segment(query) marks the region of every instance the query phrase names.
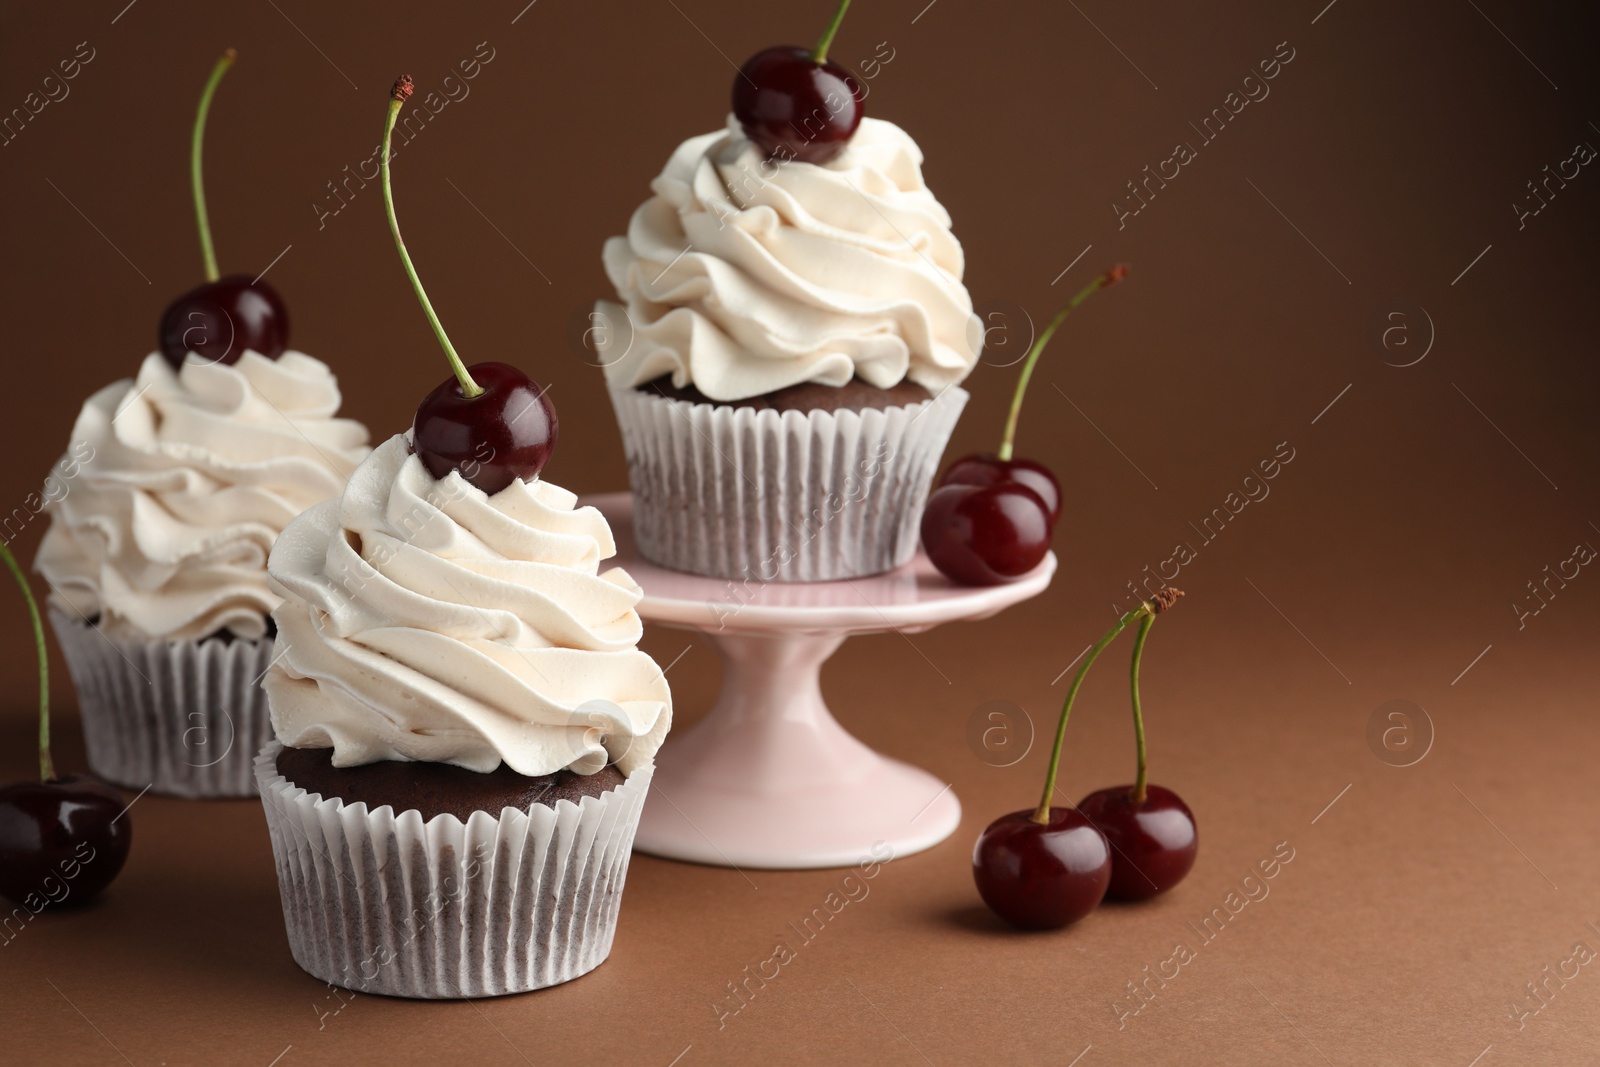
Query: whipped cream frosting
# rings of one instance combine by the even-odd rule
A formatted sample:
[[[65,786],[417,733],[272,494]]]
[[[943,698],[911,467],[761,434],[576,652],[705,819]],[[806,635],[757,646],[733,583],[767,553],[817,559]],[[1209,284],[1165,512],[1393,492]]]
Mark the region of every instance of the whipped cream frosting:
[[[679,388],[692,384],[712,400],[734,401],[805,382],[842,386],[854,375],[883,389],[908,378],[936,393],[968,376],[981,350],[982,330],[962,281],[965,260],[946,211],[922,182],[922,152],[906,133],[890,122],[865,117],[845,151],[825,164],[768,161],[730,116],[727,129],[685,140],[650,187],[655,194],[634,212],[626,236],[608,239],[602,259],[622,303],[599,302],[593,337],[612,386],[638,386],[669,372]]]
[[[616,551],[610,528],[596,508],[576,506],[575,495],[544,480],[519,481],[489,496],[455,473],[433,479],[402,434],[380,445],[352,477],[341,499],[320,504],[285,528],[268,562],[271,584],[286,600],[274,613],[283,652],[264,680],[277,739],[291,747],[332,747],[334,766],[353,766],[384,759],[444,762],[487,773],[503,762],[520,774],[592,773],[613,762],[624,775],[650,763],[671,725],[670,691],[656,662],[635,647],[643,628],[635,607],[643,593],[623,569],[598,567]]]
[[[338,494],[346,478],[368,453],[366,428],[354,420],[334,417],[342,399],[335,377],[324,363],[300,352],[286,351],[276,361],[248,351],[234,364],[189,362],[176,369],[158,352],[146,357],[137,377],[105,386],[86,401],[74,426],[71,449],[57,469],[74,471],[49,507],[52,518],[35,563],[51,586],[51,600],[72,615],[98,620],[103,632],[131,640],[199,639],[224,630],[246,640],[265,636],[267,615],[280,599],[268,589],[266,566],[272,543],[289,521],[309,506]]]

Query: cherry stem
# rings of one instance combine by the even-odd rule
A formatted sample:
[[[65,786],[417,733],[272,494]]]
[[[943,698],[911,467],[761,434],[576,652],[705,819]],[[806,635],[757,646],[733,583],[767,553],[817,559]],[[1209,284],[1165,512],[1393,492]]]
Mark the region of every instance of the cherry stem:
[[[1024,397],[1034,369],[1046,345],[1067,316],[1098,290],[1112,285],[1127,275],[1128,267],[1118,264],[1097,277],[1075,295],[1065,308],[1056,314],[1040,334],[1029,351],[1020,374],[1006,423],[998,457],[1001,461],[1009,461],[1013,455],[1014,440]]]
[[[1151,614],[1155,610],[1153,601],[1143,601],[1139,606],[1122,616],[1110,630],[1089,650],[1066,695],[1056,733],[1048,772],[1040,805],[1031,818],[1040,825],[1048,825],[1066,730],[1072,706],[1090,668],[1101,653],[1132,621]]]
[[[829,26],[811,53],[812,62],[820,65],[826,62],[828,51],[840,27],[851,0],[842,0]]]
[[[1147,787],[1147,764],[1146,741],[1139,691],[1139,677],[1142,654],[1148,634],[1154,623],[1156,616],[1151,614],[1142,619],[1136,635],[1131,658],[1130,677],[1130,691],[1135,734],[1137,761],[1136,779],[1131,796],[1132,803],[1137,807],[1145,803]]]
[[[48,660],[43,626],[38,606],[24,573],[7,545],[0,541],[0,555],[22,591],[30,613],[35,640],[39,671],[40,704],[39,719],[39,753],[41,781],[47,782],[56,777],[50,751],[48,668]]]
[[[381,159],[382,187],[388,222],[404,268],[419,301],[448,359],[461,388],[462,395],[469,399],[481,395],[484,391],[473,379],[451,343],[426,293],[401,235],[393,201],[390,165],[392,135],[400,110],[414,89],[410,76],[402,76],[393,85],[383,134]]]
[[[202,152],[204,132],[211,101],[223,76],[232,66],[236,58],[236,51],[230,47],[217,62],[203,90],[192,135],[191,156],[191,180],[205,273],[208,281],[215,282],[220,276],[212,239],[205,197],[202,170]]]

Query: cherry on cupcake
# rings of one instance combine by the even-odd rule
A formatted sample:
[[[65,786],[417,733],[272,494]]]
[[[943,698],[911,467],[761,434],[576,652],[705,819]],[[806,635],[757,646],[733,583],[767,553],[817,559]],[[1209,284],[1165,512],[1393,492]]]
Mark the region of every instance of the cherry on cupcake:
[[[0,786],[0,893],[35,914],[48,908],[84,902],[106,888],[119,873],[127,857],[132,837],[131,821],[119,791],[112,785],[88,774],[56,775],[49,750],[48,665],[42,621],[24,573],[7,547],[0,542],[0,555],[22,590],[30,612],[38,659],[40,680],[39,747],[40,779]]]
[[[851,0],[842,0],[827,30],[814,48],[778,46],[761,50],[744,63],[732,86],[732,109],[746,136],[773,158],[820,164],[833,160],[845,148],[864,116],[864,95],[856,78],[826,56]]]
[[[1066,694],[1058,724],[1041,800],[1036,809],[1011,812],[991,822],[978,838],[973,851],[973,876],[982,900],[1000,917],[1022,929],[1056,929],[1080,920],[1096,908],[1106,894],[1114,876],[1114,850],[1108,838],[1082,810],[1053,805],[1062,750],[1071,710],[1088,672],[1100,654],[1132,621],[1151,618],[1182,594],[1176,590],[1166,589],[1121,617],[1087,653]]]
[[[191,352],[206,363],[234,364],[246,351],[253,351],[275,360],[287,347],[289,322],[286,307],[274,288],[243,274],[220,277],[211,235],[202,178],[202,143],[208,111],[217,86],[237,56],[230,47],[218,61],[202,93],[191,141],[191,182],[207,282],[180,296],[164,310],[158,332],[160,351],[175,368],[181,366]]]
[[[466,366],[456,352],[428,298],[401,235],[394,206],[390,174],[391,136],[400,111],[414,90],[411,77],[402,75],[393,85],[382,139],[381,174],[384,201],[391,232],[406,273],[454,373],[427,395],[414,415],[412,446],[435,479],[458,470],[466,481],[490,495],[518,480],[531,480],[541,472],[555,447],[558,426],[555,412],[545,391],[521,371],[505,363],[487,362]]]
[[[1084,798],[1077,807],[1106,837],[1113,849],[1112,873],[1108,897],[1133,902],[1149,899],[1174,887],[1187,875],[1196,860],[1198,841],[1194,815],[1176,792],[1148,783],[1145,733],[1138,684],[1143,647],[1157,615],[1170,609],[1182,592],[1169,588],[1156,595],[1154,613],[1144,616],[1134,642],[1130,675],[1130,691],[1136,743],[1137,770],[1135,784],[1098,790]]]
[[[1014,441],[1024,396],[1041,353],[1065,318],[1092,294],[1121,280],[1129,269],[1120,263],[1103,273],[1082,290],[1050,321],[1031,347],[1020,373],[998,453],[975,453],[958,459],[947,469],[927,503],[921,523],[921,536],[925,550],[936,567],[953,581],[974,585],[1000,584],[1020,578],[1040,563],[1048,553],[1053,529],[1060,514],[1062,496],[1057,478],[1043,463],[1014,455]]]

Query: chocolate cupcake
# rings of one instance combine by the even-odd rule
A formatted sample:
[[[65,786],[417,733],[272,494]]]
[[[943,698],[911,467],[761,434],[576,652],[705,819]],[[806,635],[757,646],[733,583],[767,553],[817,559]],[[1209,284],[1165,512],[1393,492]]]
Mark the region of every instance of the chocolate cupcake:
[[[381,445],[351,478],[342,498],[317,506],[289,525],[273,550],[268,573],[285,603],[274,613],[284,651],[264,680],[276,736],[255,762],[272,839],[290,947],[296,961],[317,978],[361,991],[425,998],[473,997],[524,991],[570,980],[597,966],[610,952],[632,842],[658,749],[671,723],[670,694],[660,668],[635,646],[643,627],[634,608],[642,594],[624,571],[599,567],[615,550],[605,518],[547,480],[515,480],[491,496],[453,472],[435,479],[402,435]]]
[[[176,366],[159,352],[147,356],[137,376],[100,389],[85,402],[73,429],[71,445],[46,482],[45,505],[51,520],[34,565],[50,585],[50,617],[76,686],[90,766],[100,776],[131,789],[193,797],[249,796],[255,793],[253,758],[271,731],[258,681],[275,654],[270,611],[280,600],[268,587],[266,562],[277,533],[302,510],[335,494],[369,450],[364,426],[336,415],[341,398],[335,377],[323,362],[292,350],[272,359],[248,350],[235,363],[188,361]]]
[[[958,386],[976,363],[982,331],[962,282],[963,257],[946,212],[922,182],[920,149],[894,124],[866,117],[843,152],[824,164],[768,161],[731,118],[727,130],[684,141],[651,187],[655,195],[636,211],[626,236],[608,240],[603,260],[622,303],[599,302],[595,335],[626,446],[639,550],[652,561],[677,569],[740,580],[817,581],[877,574],[907,562],[916,550],[920,513],[941,454],[968,395]]]

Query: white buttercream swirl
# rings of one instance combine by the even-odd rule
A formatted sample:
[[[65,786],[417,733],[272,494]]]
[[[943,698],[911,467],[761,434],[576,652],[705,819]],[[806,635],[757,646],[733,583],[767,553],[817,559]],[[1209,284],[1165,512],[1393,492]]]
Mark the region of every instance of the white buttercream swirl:
[[[137,377],[108,385],[86,400],[74,427],[71,449],[58,466],[62,496],[50,504],[52,523],[41,545],[35,565],[51,585],[53,601],[87,619],[98,615],[103,632],[131,639],[199,639],[224,630],[246,640],[262,637],[277,596],[268,590],[266,564],[273,541],[290,520],[310,506],[337,494],[345,480],[367,454],[367,431],[358,421],[335,417],[342,398],[335,378],[324,362],[290,350],[274,360],[249,351],[233,365],[191,362],[175,369],[159,352],[147,355]]]
[[[908,378],[935,392],[964,379],[978,359],[982,330],[962,281],[964,261],[947,213],[922,182],[920,148],[895,124],[866,117],[843,152],[826,164],[768,162],[731,116],[726,130],[693,138],[680,145],[651,186],[654,195],[635,211],[626,236],[610,238],[604,246],[604,267],[625,307],[601,300],[597,309],[596,345],[611,383],[635,387],[669,372],[677,386],[693,385],[713,400],[733,401],[805,382],[844,385],[855,375],[883,389]]]
[[[616,551],[610,528],[598,509],[577,506],[574,494],[543,480],[518,481],[489,496],[454,473],[434,480],[402,435],[381,444],[352,477],[341,499],[323,503],[288,525],[268,562],[272,586],[287,599],[274,613],[283,653],[264,679],[276,735],[288,747],[332,747],[334,766],[353,766],[384,759],[444,762],[487,773],[503,762],[522,775],[545,775],[564,768],[586,775],[614,762],[625,775],[651,762],[671,723],[670,693],[662,671],[636,644],[643,627],[635,608],[643,593],[622,568],[598,569]]]

